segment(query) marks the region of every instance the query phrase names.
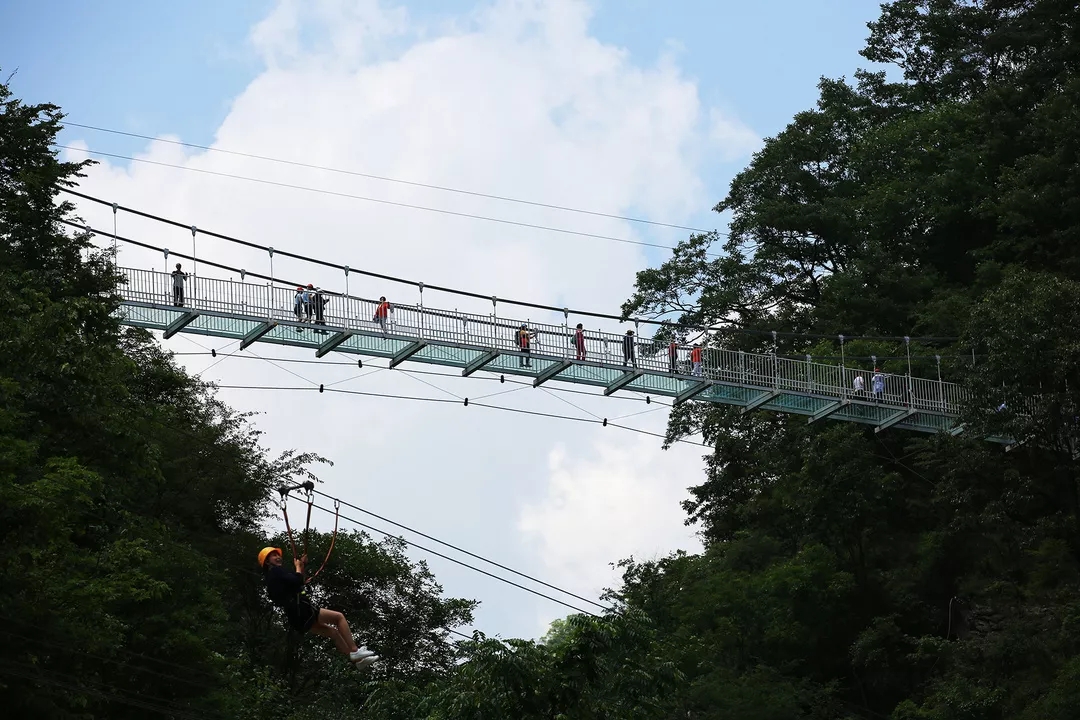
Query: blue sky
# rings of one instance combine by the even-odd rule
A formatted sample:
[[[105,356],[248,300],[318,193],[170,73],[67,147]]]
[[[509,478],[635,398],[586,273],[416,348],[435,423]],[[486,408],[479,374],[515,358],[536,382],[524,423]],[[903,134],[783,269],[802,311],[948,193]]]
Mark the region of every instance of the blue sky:
[[[249,37],[275,4],[252,0],[191,0],[181,3],[116,0],[103,2],[9,0],[0,4],[0,69],[25,101],[58,103],[73,122],[150,135],[172,134],[188,141],[422,182],[709,227],[722,224],[710,211],[747,160],[748,142],[779,132],[795,113],[814,104],[818,77],[851,76],[877,4],[867,1],[595,0],[590,26],[583,30],[548,7],[539,21],[551,34],[530,45],[499,26],[446,42],[445,24],[474,29],[476,1],[406,0],[410,21],[404,34],[382,33],[375,60],[406,59],[347,68],[354,37],[372,35],[341,13],[347,30],[330,69],[269,68]],[[272,454],[296,445],[295,416],[324,420],[302,447],[334,459],[335,467],[319,472],[330,493],[593,598],[612,579],[608,562],[695,547],[679,502],[701,478],[701,447],[664,450],[634,435],[534,418],[506,422],[505,417],[441,406],[422,411],[387,401],[375,407],[327,398],[222,390],[221,399],[242,411],[254,411]],[[84,192],[207,228],[379,272],[488,294],[612,312],[630,294],[635,272],[662,256],[629,245],[561,236],[226,180],[192,172],[111,161],[92,168]],[[94,150],[147,154],[194,169],[220,170],[597,233],[640,233],[642,238],[673,242],[673,233],[622,223],[289,168],[210,153],[180,153],[177,148],[71,128],[63,141],[86,140]],[[560,610],[452,566],[430,563],[449,594],[482,599],[477,627],[511,636],[537,637]],[[192,373],[214,368],[204,379],[233,384],[292,385],[297,379],[265,363],[179,358]],[[354,381],[352,369],[305,365],[303,373],[311,382],[356,382],[379,392],[436,393],[403,370]],[[337,24],[292,32],[287,17],[273,16],[273,49],[332,42]],[[744,133],[732,141],[739,153],[708,148],[700,124],[717,111]],[[575,397],[573,402],[598,418],[639,411],[641,398]],[[537,390],[498,398],[523,409],[559,414],[576,411],[559,398]],[[123,217],[120,235],[146,233],[157,245],[187,248],[192,237]],[[265,269],[267,258],[204,243],[219,262]],[[653,412],[627,421],[648,432],[664,432],[666,417]],[[161,268],[162,258],[122,249],[122,264]],[[437,382],[474,398],[479,380],[458,377]],[[95,207],[78,207],[86,221],[109,228],[112,214]],[[188,337],[176,336],[167,346],[178,351],[201,351]],[[499,0],[531,22],[526,0]],[[678,67],[680,78],[654,70],[662,57]],[[374,0],[356,0],[377,23],[388,14],[370,11]],[[309,278],[330,288],[341,279],[329,275]],[[611,47],[624,49],[631,62],[614,62]],[[356,286],[375,297],[397,289]],[[546,122],[569,106],[568,122]],[[289,349],[261,349],[281,358]]]
[[[210,144],[234,97],[260,72],[261,64],[247,42],[252,25],[267,13],[267,3],[254,0],[191,0],[181,3],[114,0],[104,3],[58,0],[48,3],[14,0],[0,5],[0,67],[6,75],[18,68],[13,90],[25,100],[57,102],[75,122],[152,135],[170,133],[197,144]],[[868,63],[857,55],[867,33],[866,23],[877,15],[878,4],[865,0],[832,0],[816,2],[801,0],[685,0],[668,4],[655,0],[598,0],[591,30],[600,40],[625,48],[640,63],[648,64],[664,53],[673,53],[684,73],[698,81],[703,103],[732,111],[762,136],[773,135],[796,113],[815,102],[818,77],[848,76]],[[413,19],[430,24],[468,13],[478,3],[459,0],[410,0],[404,3]],[[137,146],[116,137],[89,134],[112,151],[124,152]],[[721,192],[732,169],[726,167],[709,180]]]

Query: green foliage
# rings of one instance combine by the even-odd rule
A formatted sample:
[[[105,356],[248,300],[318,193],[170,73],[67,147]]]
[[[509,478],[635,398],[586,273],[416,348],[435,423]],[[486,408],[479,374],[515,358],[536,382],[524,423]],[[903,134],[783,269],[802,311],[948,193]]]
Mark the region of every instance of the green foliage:
[[[689,325],[722,325],[707,341],[733,349],[766,350],[771,336],[731,330],[945,338],[912,343],[913,355],[942,355],[942,372],[970,390],[963,436],[922,436],[688,403],[672,411],[666,442],[700,431],[713,450],[684,507],[706,543],[704,553],[622,563],[623,583],[606,595],[615,610],[601,618],[577,615],[555,622],[540,642],[484,638],[449,644],[446,629],[468,623],[476,603],[446,598],[426,566],[408,561],[402,543],[343,532],[313,594],[317,604],[344,610],[358,637],[386,659],[359,676],[323,640],[289,633],[267,603],[251,557],[265,539],[266,502],[281,477],[307,477],[322,458],[294,451],[270,459],[251,424],[174,366],[145,333],[121,330],[112,319],[116,283],[107,254],[62,231],[72,208],[57,201],[58,188],[75,180],[83,166],[58,163],[49,148],[63,118],[54,106],[25,106],[0,89],[0,477],[0,538],[9,550],[0,561],[0,679],[13,712],[48,717],[140,717],[149,710],[236,718],[492,720],[890,718],[924,720],[1067,718],[1080,704],[1080,479],[1077,462],[1080,295],[1080,37],[1080,9],[1065,0],[894,0],[871,25],[864,57],[899,68],[904,80],[859,70],[852,79],[821,79],[819,101],[766,142],[715,208],[732,216],[730,237],[693,235],[661,267],[642,270],[623,313],[669,318],[652,343],[685,336]],[[844,346],[848,359],[904,355],[905,347],[889,341],[857,340]],[[780,354],[839,355],[834,342],[781,335]],[[310,539],[312,557],[320,557],[331,539],[317,532]],[[989,435],[1017,440],[1010,452],[982,440]],[[885,359],[889,373],[908,369]]]
[[[858,426],[807,426],[804,419],[689,405],[672,412],[667,442],[699,430],[713,447],[704,481],[693,487],[685,508],[708,544],[704,555],[625,566],[624,606],[645,609],[684,660],[688,686],[708,700],[687,708],[693,717],[774,717],[1017,718],[1067,716],[1079,648],[1074,609],[1080,596],[1077,309],[1080,305],[1077,108],[1080,9],[1060,0],[899,0],[884,4],[863,51],[866,59],[898,66],[905,80],[893,83],[884,73],[857,72],[853,81],[822,79],[819,102],[764,145],[715,209],[732,213],[731,232],[718,259],[705,254],[721,238],[715,234],[690,237],[660,268],[642,271],[624,314],[677,315],[670,326],[723,325],[708,341],[727,348],[769,351],[771,337],[729,332],[739,328],[828,334],[959,337],[959,341],[928,341],[912,352],[942,355],[945,378],[964,382],[971,394],[962,438],[907,437],[901,430],[879,435]],[[780,337],[778,352],[839,355],[835,343]],[[847,343],[847,356],[904,354],[886,341]],[[1007,454],[981,437],[1011,437],[1020,443]]]
[[[25,106],[0,84],[0,346],[0,540],[6,549],[0,561],[0,686],[5,690],[5,711],[16,717],[145,717],[148,712],[178,716],[286,718],[337,707],[352,717],[371,691],[356,672],[321,639],[290,635],[266,600],[254,556],[268,540],[262,529],[274,488],[289,477],[313,477],[308,467],[324,459],[294,450],[270,459],[247,419],[215,399],[212,388],[181,372],[147,332],[121,329],[113,318],[117,280],[109,254],[93,247],[83,233],[68,234],[72,206],[58,200],[59,188],[73,183],[84,165],[57,162],[51,146],[63,118],[55,106]],[[419,677],[445,671],[456,658],[445,629],[470,622],[473,602],[445,598],[426,567],[409,562],[399,541],[375,544],[362,535],[343,533],[315,592],[318,602],[349,612],[361,636],[387,656],[382,674],[404,673]],[[315,533],[311,549],[325,551],[330,538]]]

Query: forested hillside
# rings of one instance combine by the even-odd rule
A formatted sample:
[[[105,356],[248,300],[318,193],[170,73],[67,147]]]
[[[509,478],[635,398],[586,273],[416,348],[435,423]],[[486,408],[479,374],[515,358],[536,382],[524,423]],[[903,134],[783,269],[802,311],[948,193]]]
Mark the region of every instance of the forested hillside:
[[[839,424],[809,427],[805,419],[690,405],[672,416],[670,436],[701,428],[716,448],[685,509],[708,541],[705,555],[627,567],[626,602],[652,616],[688,681],[676,705],[697,718],[884,717],[903,718],[1067,718],[1080,714],[1080,537],[1076,454],[1080,284],[1080,14],[1075,3],[1052,0],[904,0],[885,4],[862,54],[903,71],[897,82],[884,73],[857,72],[853,81],[822,79],[819,102],[764,145],[715,209],[732,213],[731,234],[691,237],[663,267],[642,272],[626,314],[667,311],[687,305],[682,322],[805,333],[959,339],[911,342],[917,374],[933,377],[938,354],[945,377],[968,384],[973,398],[960,437],[923,438]],[[848,341],[847,364],[869,370],[876,355],[887,372],[906,374],[904,342]],[[780,337],[778,353],[838,356],[839,342]],[[725,346],[771,352],[771,338],[728,332],[715,339]],[[993,433],[1022,441],[1010,452],[980,439]],[[703,251],[719,244],[726,257],[712,260]],[[1038,405],[1019,415],[1024,398],[1038,396]]]
[[[262,524],[281,480],[309,478],[325,460],[297,451],[268,455],[251,420],[216,401],[212,389],[181,371],[148,333],[117,326],[110,257],[65,223],[74,209],[58,200],[58,187],[78,182],[82,166],[59,162],[51,146],[63,118],[56,106],[26,106],[0,85],[0,603],[0,675],[4,717],[69,718],[464,719],[735,719],[1054,720],[1080,716],[1080,492],[1077,475],[1080,354],[1080,8],[1062,0],[903,0],[884,4],[862,55],[899,71],[821,80],[819,101],[763,146],[715,208],[731,215],[730,234],[691,236],[662,267],[642,271],[624,314],[678,316],[672,327],[717,324],[716,346],[772,353],[772,337],[736,329],[778,330],[778,354],[838,356],[838,336],[911,337],[913,341],[847,340],[845,363],[904,375],[909,349],[918,375],[941,373],[971,390],[962,434],[938,437],[688,403],[672,412],[669,439],[697,430],[713,448],[684,508],[705,539],[705,552],[649,562],[623,561],[624,583],[606,598],[616,609],[602,618],[572,616],[539,642],[486,639],[453,643],[447,630],[468,624],[475,602],[445,597],[432,574],[394,542],[345,535],[315,589],[318,601],[346,613],[358,636],[384,658],[370,673],[358,673],[317,638],[289,633],[266,599],[253,554],[269,542]],[[1008,453],[990,435],[1016,439]]]

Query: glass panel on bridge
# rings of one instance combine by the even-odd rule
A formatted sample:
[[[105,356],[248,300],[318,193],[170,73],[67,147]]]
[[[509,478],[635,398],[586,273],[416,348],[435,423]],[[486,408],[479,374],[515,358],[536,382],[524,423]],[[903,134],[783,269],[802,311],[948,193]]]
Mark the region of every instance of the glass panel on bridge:
[[[832,418],[871,424],[878,424],[894,416],[899,409],[895,407],[875,404],[852,403],[835,413]]]
[[[812,415],[829,406],[835,404],[838,400],[813,396],[784,393],[760,406],[765,409],[804,415]]]
[[[676,376],[661,374],[647,373],[628,384],[623,389],[629,391],[636,391],[668,396],[674,396],[698,384],[699,380],[687,380]]]
[[[380,335],[355,334],[351,336],[335,349],[336,351],[349,352],[357,354],[381,357],[392,357],[411,345],[415,341]]]
[[[171,310],[157,307],[151,308],[129,305],[125,305],[118,308],[113,314],[126,324],[151,329],[163,329],[184,313],[181,309]]]
[[[425,347],[412,356],[411,360],[433,364],[457,367],[464,367],[484,354],[482,350],[443,345],[436,345],[432,344]]]
[[[606,387],[623,376],[626,370],[615,368],[575,364],[565,370],[558,375],[558,379],[572,382]]]
[[[259,327],[265,322],[246,318],[238,318],[216,315],[200,315],[180,331],[184,333],[190,333],[237,339],[242,339],[246,334]]]
[[[705,390],[694,398],[723,404],[738,405],[745,405],[760,395],[760,390],[752,389],[733,385],[717,384]]]
[[[952,428],[957,422],[956,420],[947,416],[921,412],[899,423],[894,427],[908,429],[925,432],[935,432],[946,431]]]
[[[545,359],[533,356],[527,358],[521,355],[503,354],[484,367],[484,371],[491,371],[530,376],[534,377],[558,363],[558,361]],[[523,359],[528,360],[530,364],[523,367],[521,363]]]

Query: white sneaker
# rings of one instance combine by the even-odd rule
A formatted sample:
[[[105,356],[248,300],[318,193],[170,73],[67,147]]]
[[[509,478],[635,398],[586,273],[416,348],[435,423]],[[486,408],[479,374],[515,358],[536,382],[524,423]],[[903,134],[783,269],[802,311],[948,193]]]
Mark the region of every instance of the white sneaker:
[[[378,655],[371,654],[354,663],[355,666],[358,670],[363,669],[374,663],[376,661],[380,659]]]
[[[349,653],[349,659],[353,662],[357,662],[369,657],[375,656],[376,654],[361,645],[356,651]]]

